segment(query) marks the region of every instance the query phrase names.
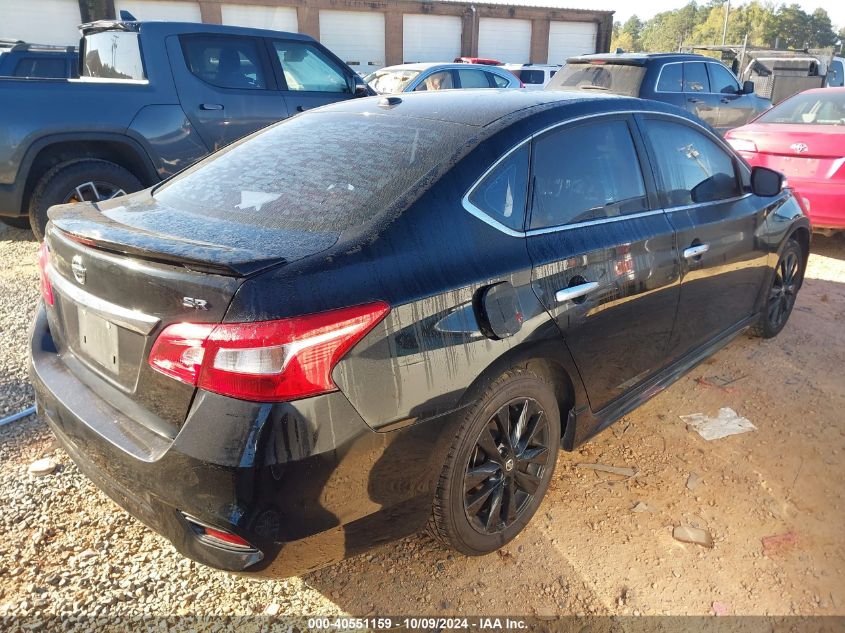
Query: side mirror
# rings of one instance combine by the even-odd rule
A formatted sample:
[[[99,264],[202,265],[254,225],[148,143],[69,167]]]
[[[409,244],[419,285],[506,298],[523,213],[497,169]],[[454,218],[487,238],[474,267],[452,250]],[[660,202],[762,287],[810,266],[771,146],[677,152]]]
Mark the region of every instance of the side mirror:
[[[755,86],[753,81],[744,81],[742,88],[742,94],[750,94],[754,93]]]
[[[772,197],[777,195],[782,191],[784,182],[784,177],[781,173],[771,169],[757,166],[752,168],[751,177],[751,190],[755,195],[763,197]]]
[[[354,97],[366,97],[370,95],[369,89],[366,84],[355,84]]]

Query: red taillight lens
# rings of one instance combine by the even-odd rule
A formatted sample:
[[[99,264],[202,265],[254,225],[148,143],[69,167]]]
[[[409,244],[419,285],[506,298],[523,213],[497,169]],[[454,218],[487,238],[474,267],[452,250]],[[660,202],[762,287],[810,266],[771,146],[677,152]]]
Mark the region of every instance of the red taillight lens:
[[[54,305],[54,298],[52,286],[49,280],[47,269],[50,254],[46,242],[42,242],[38,250],[38,256],[37,254],[40,276],[40,287],[42,296],[46,304],[52,306]]]
[[[337,390],[330,374],[338,361],[378,323],[388,314],[389,306],[381,301],[369,304],[298,317],[272,321],[212,325],[180,323],[169,326],[159,335],[150,354],[149,363],[156,370],[182,381],[216,393],[252,401],[282,401],[298,399]]]
[[[252,545],[244,539],[234,534],[208,527],[204,527],[204,535],[212,539],[223,542],[223,543],[243,548],[252,548]]]

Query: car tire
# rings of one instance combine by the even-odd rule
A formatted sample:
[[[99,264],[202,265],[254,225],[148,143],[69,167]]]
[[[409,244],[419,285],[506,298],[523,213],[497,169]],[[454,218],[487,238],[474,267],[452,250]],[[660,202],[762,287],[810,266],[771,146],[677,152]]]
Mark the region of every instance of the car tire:
[[[466,413],[455,436],[437,485],[428,531],[441,543],[467,555],[484,555],[504,546],[525,527],[539,507],[553,474],[560,444],[560,413],[554,389],[547,381],[527,368],[513,368],[496,380]],[[510,433],[505,433],[505,419]]]
[[[79,159],[58,164],[47,172],[38,182],[31,197],[29,207],[29,222],[34,234],[39,241],[43,239],[48,219],[47,212],[51,206],[68,202],[81,201],[78,190],[82,191],[82,200],[95,202],[140,190],[143,186],[139,179],[126,169],[114,163],[97,159]]]
[[[806,258],[800,245],[795,239],[789,239],[786,244],[781,254],[776,267],[768,281],[759,320],[751,329],[751,335],[763,338],[774,338],[783,329],[791,313],[803,280]]]
[[[21,216],[17,217],[0,217],[0,223],[4,224],[4,225],[18,229],[26,230],[30,230],[30,222],[28,216]]]

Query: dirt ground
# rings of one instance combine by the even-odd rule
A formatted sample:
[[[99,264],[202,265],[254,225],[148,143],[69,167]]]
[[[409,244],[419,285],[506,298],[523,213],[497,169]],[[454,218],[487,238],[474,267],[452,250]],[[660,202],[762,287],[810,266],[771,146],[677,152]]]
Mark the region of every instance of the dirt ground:
[[[262,613],[269,605],[280,614],[633,614],[845,614],[845,238],[815,238],[805,283],[791,320],[779,337],[766,341],[741,336],[684,378],[574,453],[561,453],[550,492],[527,531],[499,553],[472,559],[449,553],[421,534],[306,576],[284,581],[250,581],[187,563],[168,544],[123,513],[81,476],[64,453],[54,447],[44,424],[34,418],[0,429],[0,493],[7,508],[0,520],[6,543],[0,554],[0,615],[60,613]],[[756,425],[758,430],[709,442],[687,428],[679,416],[694,413],[716,414],[720,407],[730,407]],[[713,548],[677,542],[671,535],[677,525],[705,528],[713,536]],[[61,464],[56,474],[36,479],[26,473],[27,464],[47,453]],[[622,477],[577,467],[582,462],[637,469],[635,477]],[[26,262],[19,273],[34,276],[34,267]]]

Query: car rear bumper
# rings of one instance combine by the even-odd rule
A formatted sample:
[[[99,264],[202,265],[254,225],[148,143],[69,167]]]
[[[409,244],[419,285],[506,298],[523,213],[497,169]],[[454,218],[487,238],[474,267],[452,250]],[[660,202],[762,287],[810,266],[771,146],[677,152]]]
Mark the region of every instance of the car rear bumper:
[[[109,405],[68,369],[52,342],[44,307],[39,310],[31,334],[31,376],[39,412],[80,470],[120,506],[171,542],[180,553],[203,564],[230,571],[277,577],[296,575],[364,551],[377,544],[418,531],[428,518],[438,467],[431,477],[432,461],[440,459],[433,448],[432,425],[419,425],[390,433],[371,431],[340,392],[292,403],[257,404],[199,392],[185,423],[175,439],[160,437]],[[246,549],[213,543],[196,529],[198,524],[229,532],[247,540],[253,547]]]
[[[814,229],[823,229],[828,228],[845,229],[845,183],[836,183],[829,181],[819,181],[805,180],[789,177],[789,186],[795,190],[797,196],[805,200],[805,208]]]

